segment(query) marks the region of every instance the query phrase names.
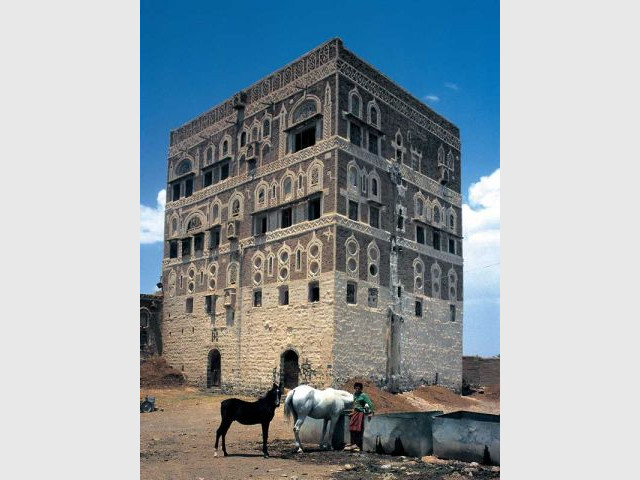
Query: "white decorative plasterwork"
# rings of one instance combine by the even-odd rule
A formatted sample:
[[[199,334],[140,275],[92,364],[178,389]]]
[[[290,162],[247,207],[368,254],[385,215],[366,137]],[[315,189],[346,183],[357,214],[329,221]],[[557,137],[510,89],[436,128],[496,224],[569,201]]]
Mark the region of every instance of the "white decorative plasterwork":
[[[449,300],[456,301],[457,299],[457,285],[458,277],[456,272],[452,266],[449,270],[447,275],[448,279],[448,296]]]
[[[380,254],[380,250],[375,241],[376,240],[372,240],[367,247],[367,278],[369,283],[379,284],[380,274],[379,275]]]
[[[252,282],[254,286],[259,286],[263,284],[264,280],[264,272],[266,261],[265,255],[261,251],[257,250],[253,256],[251,261],[252,269]]]
[[[332,108],[331,95],[331,91],[330,87],[329,82],[326,83],[323,110],[323,139],[328,139],[331,135]]]
[[[431,267],[431,296],[434,298],[441,298],[441,268],[436,261]]]
[[[424,263],[420,257],[414,259],[413,263],[414,275],[414,294],[418,294],[420,295],[424,293],[424,277],[425,267]]]
[[[355,236],[351,235],[345,242],[346,261],[346,271],[348,276],[357,279],[359,275],[359,244]]]
[[[279,249],[277,253],[278,267],[277,274],[277,278],[279,282],[284,282],[289,281],[290,275],[291,250],[286,244],[282,244],[284,245]]]
[[[217,280],[219,268],[217,262],[211,262],[208,266],[207,272],[208,278],[208,290],[212,291],[216,291],[218,286],[218,280]]]
[[[314,231],[311,241],[307,244],[307,277],[311,279],[320,277],[322,268],[322,249],[323,245],[321,240],[318,239]]]

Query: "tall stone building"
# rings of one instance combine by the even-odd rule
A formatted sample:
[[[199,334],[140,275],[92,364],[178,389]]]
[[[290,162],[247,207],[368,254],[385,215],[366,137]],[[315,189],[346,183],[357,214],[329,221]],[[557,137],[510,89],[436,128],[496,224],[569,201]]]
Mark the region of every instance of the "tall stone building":
[[[290,387],[304,381],[319,387],[335,386],[358,374],[396,389],[427,382],[460,389],[462,376],[462,313],[461,170],[459,129],[345,48],[338,38],[327,42],[170,133],[163,278],[163,354],[171,365],[183,370],[191,384],[247,390],[263,389],[280,378]]]

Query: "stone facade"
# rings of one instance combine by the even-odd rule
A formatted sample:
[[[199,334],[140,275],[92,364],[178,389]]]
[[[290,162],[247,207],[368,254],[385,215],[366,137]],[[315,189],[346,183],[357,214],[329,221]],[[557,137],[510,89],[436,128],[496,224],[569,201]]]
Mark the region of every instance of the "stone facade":
[[[164,313],[162,324],[164,355],[169,363],[184,372],[191,384],[240,390],[263,390],[274,380],[284,380],[289,386],[302,381],[319,387],[334,386],[354,376],[366,376],[395,389],[436,382],[460,390],[462,378],[462,232],[459,129],[347,50],[339,39],[332,39],[176,130],[170,136],[163,273]]]
[[[163,346],[162,343],[161,326],[162,312],[162,304],[163,298],[161,294],[140,294],[140,352],[141,360],[152,355],[161,355]]]

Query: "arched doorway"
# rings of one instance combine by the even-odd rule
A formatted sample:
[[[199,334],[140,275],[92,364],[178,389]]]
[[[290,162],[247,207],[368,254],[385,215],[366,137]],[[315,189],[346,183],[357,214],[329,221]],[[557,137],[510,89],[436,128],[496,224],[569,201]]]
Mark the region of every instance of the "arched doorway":
[[[292,350],[286,350],[281,357],[281,365],[282,379],[285,388],[291,389],[298,386],[299,376],[299,366],[298,362],[299,358],[297,353]]]
[[[209,352],[207,375],[207,387],[219,387],[221,384],[221,357],[220,352],[216,349],[214,349]]]

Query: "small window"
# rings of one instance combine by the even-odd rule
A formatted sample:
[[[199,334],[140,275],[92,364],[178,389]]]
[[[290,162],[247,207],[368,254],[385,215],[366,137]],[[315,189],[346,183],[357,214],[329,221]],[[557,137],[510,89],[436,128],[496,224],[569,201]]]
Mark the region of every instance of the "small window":
[[[234,325],[234,312],[233,308],[229,307],[227,307],[226,312],[226,325],[230,327]]]
[[[377,179],[373,178],[371,180],[371,193],[373,196],[377,196],[378,194],[378,183]]]
[[[376,108],[374,107],[372,107],[370,112],[370,116],[371,122],[372,124],[377,126],[378,122],[378,113]]]
[[[356,304],[357,298],[357,286],[356,284],[352,282],[348,282],[347,285],[346,302],[349,304]]]
[[[451,214],[449,217],[449,226],[450,228],[454,228],[454,216]]]
[[[378,289],[376,288],[369,288],[368,291],[368,306],[371,307],[376,308],[378,305]]]
[[[180,193],[181,187],[180,183],[179,183],[172,185],[172,200],[175,201],[179,199],[180,197]]]
[[[319,283],[317,282],[313,282],[309,284],[309,290],[308,297],[310,303],[319,302],[320,298],[320,292]]]
[[[220,244],[220,237],[221,227],[217,226],[219,227],[216,227],[211,230],[210,241],[210,248],[213,249],[217,248]]]
[[[435,206],[433,212],[434,223],[439,224],[441,220],[441,216],[439,207]]]
[[[259,288],[259,290],[254,290],[253,301],[253,306],[256,307],[261,307],[262,305],[262,292]]]
[[[191,298],[187,298],[185,302],[185,312],[188,313],[192,313],[193,311],[193,298],[189,297]]]
[[[369,208],[369,225],[375,228],[379,228],[379,210],[377,207],[371,206]]]
[[[368,150],[372,153],[377,155],[379,153],[378,146],[378,137],[375,133],[369,132],[368,139]]]
[[[286,228],[291,226],[292,224],[292,210],[291,206],[286,208],[281,209],[281,228]]]
[[[263,137],[268,137],[270,134],[270,124],[269,119],[265,119],[263,122]]]
[[[178,245],[177,241],[171,241],[169,244],[169,258],[177,258],[178,256]]]
[[[241,134],[240,139],[240,146],[242,147],[246,145],[247,135],[245,131],[244,130]]]
[[[213,159],[213,149],[210,147],[209,147],[206,152],[206,159],[207,163],[211,163]]]
[[[197,252],[202,252],[204,248],[204,234],[201,233],[194,236],[194,251]]]
[[[222,152],[223,157],[227,155],[228,153],[228,142],[226,139],[223,143]]]
[[[449,239],[449,253],[455,254],[455,240],[453,239]]]
[[[434,231],[433,234],[433,248],[437,250],[440,250],[441,248],[440,233],[436,231]]]
[[[252,158],[247,161],[247,171],[248,175],[254,175],[256,170],[257,164],[256,159],[254,158]]]
[[[259,140],[258,132],[258,128],[256,127],[254,127],[252,131],[251,140],[252,141],[254,142]]]
[[[351,113],[359,118],[360,114],[360,102],[359,98],[355,95],[351,95]]]
[[[349,219],[356,221],[358,221],[358,202],[353,201],[349,199],[349,206],[348,204],[349,209],[348,214]]]
[[[397,295],[399,299],[402,295],[402,288],[401,286],[397,286]]]
[[[309,147],[315,145],[316,135],[316,129],[315,125],[297,133],[295,133],[294,138],[293,153]]]
[[[352,123],[350,125],[350,142],[358,146],[361,146],[362,140],[362,134],[360,126]]]
[[[300,249],[299,248],[296,252],[296,270],[300,270],[301,269],[302,261],[301,263],[302,250]]]
[[[400,230],[404,230],[404,218],[402,210],[400,210],[398,214],[397,223],[397,228]]]
[[[285,199],[291,196],[292,192],[292,179],[291,177],[287,177],[284,181],[283,186],[283,194],[285,198]]]
[[[416,226],[416,242],[421,244],[425,244],[425,239],[424,228],[420,226]]]
[[[191,238],[187,238],[182,240],[182,256],[189,256],[191,253]]]
[[[232,204],[232,208],[231,215],[233,217],[238,217],[240,214],[240,201],[237,199],[235,199]]]
[[[314,220],[320,218],[321,214],[321,210],[320,197],[308,200],[308,220]]]
[[[289,290],[287,286],[284,286],[279,288],[279,304],[282,305],[289,305]]]
[[[450,306],[450,320],[451,322],[455,322],[456,318],[456,306],[452,304]]]
[[[415,316],[420,317],[422,317],[422,303],[420,300],[416,300],[415,303]]]
[[[224,180],[229,177],[229,163],[228,161],[221,163],[220,170],[220,180]]]
[[[298,189],[301,190],[303,189],[303,182],[304,178],[303,174],[299,174],[298,179]]]
[[[213,171],[209,170],[204,173],[203,178],[203,186],[206,187],[212,185],[213,181]]]
[[[209,314],[213,313],[213,297],[212,295],[208,295],[206,296],[205,297],[205,302],[204,309],[205,313]]]
[[[193,179],[187,179],[185,183],[185,197],[189,197],[192,195],[193,191]]]

